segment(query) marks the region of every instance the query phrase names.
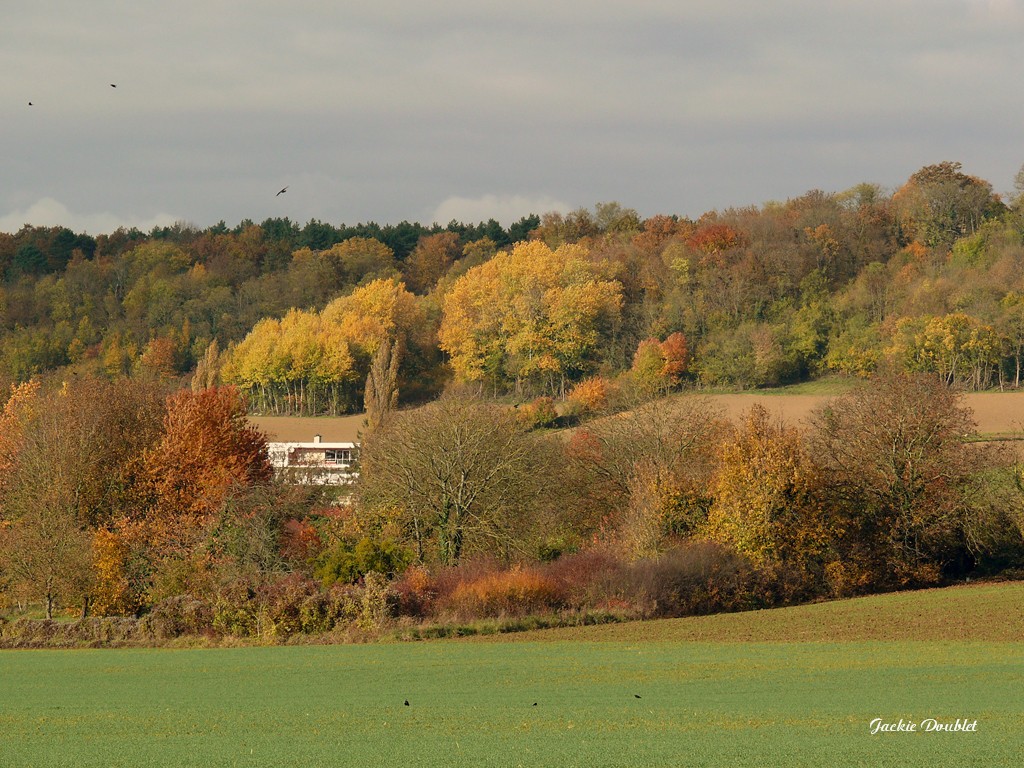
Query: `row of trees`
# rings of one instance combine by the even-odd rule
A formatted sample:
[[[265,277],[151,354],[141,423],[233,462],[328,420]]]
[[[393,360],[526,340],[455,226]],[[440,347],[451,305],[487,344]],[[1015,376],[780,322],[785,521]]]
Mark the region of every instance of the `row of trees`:
[[[370,372],[372,361],[382,347],[395,350],[396,367],[401,366],[403,384],[430,366],[434,341],[423,305],[394,278],[375,280],[347,295],[334,300],[321,311],[290,310],[282,320],[264,318],[227,356],[219,373],[226,382],[236,384],[250,395],[252,405],[264,412],[308,414],[350,412],[362,405],[363,383]]]
[[[591,546],[610,547],[629,559],[656,557],[681,540],[711,541],[728,547],[774,577],[779,594],[792,596],[839,595],[928,583],[982,569],[997,570],[1024,557],[1024,518],[1020,514],[1019,470],[1012,457],[994,448],[964,441],[975,430],[970,416],[950,389],[931,376],[889,375],[835,400],[816,412],[807,430],[786,425],[755,407],[737,424],[726,423],[709,404],[694,396],[655,400],[625,413],[588,422],[567,440],[527,431],[511,412],[491,404],[446,398],[421,409],[396,414],[364,443],[359,513],[381,521],[422,559],[448,566],[473,553],[515,560]]]
[[[130,613],[175,590],[184,564],[201,555],[195,544],[206,539],[212,521],[244,489],[268,482],[271,478],[264,437],[246,422],[244,403],[231,387],[167,393],[154,385],[125,379],[113,383],[89,378],[44,393],[36,381],[15,387],[0,416],[0,588],[20,602],[43,601],[48,618],[57,604],[79,603],[83,612]]]
[[[0,262],[22,259],[0,288],[0,374],[18,382],[68,365],[83,373],[174,378],[193,373],[214,340],[222,353],[242,341],[262,321],[282,323],[293,308],[312,314],[378,280],[399,280],[421,307],[424,337],[436,334],[406,382],[429,382],[422,389],[401,388],[407,400],[433,394],[449,374],[499,391],[560,395],[594,373],[613,378],[631,369],[641,342],[681,334],[688,352],[687,380],[706,386],[761,387],[802,380],[833,371],[862,375],[890,363],[971,387],[1018,384],[1023,342],[1017,297],[1024,294],[1024,221],[1017,198],[1006,205],[986,182],[947,162],[923,168],[892,194],[866,183],[835,195],[816,191],[782,203],[707,213],[697,220],[660,215],[645,219],[616,203],[526,219],[504,230],[493,223],[426,228],[415,225],[336,227],[313,221],[301,228],[285,219],[200,230],[180,227],[86,238],[61,229],[30,228],[0,238]],[[322,372],[277,374],[273,396],[246,382],[259,408],[304,410],[358,407],[368,364],[355,355],[352,378],[341,384],[337,360],[326,360]],[[304,379],[320,378],[314,398],[306,397]]]
[[[780,423],[756,407],[732,424],[698,395],[658,399],[615,415],[593,419],[568,435],[536,428],[514,408],[455,391],[424,407],[385,413],[363,444],[360,479],[348,504],[329,505],[328,491],[280,485],[272,480],[263,436],[247,425],[238,391],[225,386],[166,394],[149,383],[82,380],[48,392],[33,383],[15,388],[0,417],[0,595],[8,605],[42,603],[48,616],[67,608],[107,615],[194,610],[226,631],[256,632],[257,606],[273,604],[277,623],[330,629],[337,616],[383,615],[400,604],[415,615],[446,589],[460,605],[512,613],[571,605],[612,606],[630,589],[640,612],[747,607],[929,584],[1023,564],[1022,470],[1010,454],[964,440],[974,426],[953,392],[934,377],[896,375],[881,378],[822,407],[804,430]],[[656,592],[666,600],[658,610],[639,605]],[[664,592],[673,579],[684,579],[685,595]]]

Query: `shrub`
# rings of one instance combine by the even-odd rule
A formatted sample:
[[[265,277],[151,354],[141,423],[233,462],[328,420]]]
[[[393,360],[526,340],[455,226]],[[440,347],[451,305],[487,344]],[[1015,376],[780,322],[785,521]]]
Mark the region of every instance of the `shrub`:
[[[556,582],[539,570],[516,567],[506,571],[493,572],[475,580],[463,582],[453,591],[447,602],[448,609],[460,616],[474,618],[488,616],[522,615],[540,611],[556,609],[563,604],[564,600]]]
[[[601,376],[594,376],[583,380],[573,387],[568,396],[569,409],[577,415],[585,415],[605,412],[609,407],[610,395],[612,385],[607,379]]]
[[[386,620],[394,616],[397,605],[397,595],[391,589],[386,577],[371,570],[364,578],[359,603],[359,612],[355,622],[358,628],[364,630],[376,630],[383,626]]]
[[[7,622],[0,622],[0,648],[62,648],[111,646],[136,644],[154,639],[147,632],[142,622],[132,617],[93,617],[71,622],[28,619],[22,618]]]
[[[731,548],[712,542],[695,542],[689,541],[669,550],[660,557],[635,562],[629,569],[628,580],[632,598],[649,616],[670,617],[741,610],[757,607],[764,602],[758,573],[747,559]]]
[[[406,569],[401,576],[392,583],[392,588],[397,596],[397,610],[400,615],[416,617],[426,617],[432,609],[438,593],[437,587],[428,570],[420,564]]]
[[[577,610],[603,609],[610,607],[621,607],[623,595],[620,588],[625,564],[610,551],[603,548],[592,548],[581,552],[563,556],[544,566],[544,573],[557,584],[567,607]]]
[[[364,537],[354,544],[343,540],[323,552],[317,560],[314,573],[324,587],[329,587],[336,583],[354,583],[371,571],[391,576],[401,572],[412,562],[414,556],[411,549],[393,540]]]
[[[302,607],[308,599],[316,596],[319,591],[315,583],[301,574],[292,574],[264,585],[256,597],[261,612],[260,623],[264,632],[279,637],[287,637],[297,633],[304,632]]]
[[[520,407],[517,412],[517,418],[522,425],[531,429],[551,427],[557,422],[559,416],[552,397],[539,397],[531,403]]]
[[[207,601],[186,594],[167,598],[155,604],[143,620],[143,627],[147,634],[156,639],[170,639],[187,635],[209,635],[214,633],[214,615],[213,606]]]

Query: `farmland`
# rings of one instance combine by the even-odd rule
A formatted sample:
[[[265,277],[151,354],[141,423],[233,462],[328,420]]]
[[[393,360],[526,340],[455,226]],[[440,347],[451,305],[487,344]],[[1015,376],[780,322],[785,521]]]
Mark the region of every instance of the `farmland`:
[[[839,382],[829,387],[810,387],[803,385],[756,393],[713,394],[704,396],[712,407],[720,409],[728,418],[735,419],[755,405],[763,407],[771,414],[794,426],[805,426],[812,411],[848,389]],[[299,417],[255,416],[248,419],[257,427],[270,435],[271,440],[311,441],[314,434],[321,434],[324,440],[353,441],[358,439],[359,430],[363,428],[364,414],[351,416],[333,417]],[[972,412],[980,435],[990,436],[1019,435],[1024,434],[1024,394],[1016,392],[973,392],[962,395],[962,404]]]
[[[795,426],[806,425],[808,418],[813,411],[840,393],[820,394],[790,394],[778,389],[779,394],[739,394],[711,395],[707,398],[713,405],[722,409],[727,416],[735,418],[756,404],[762,406],[772,414]],[[979,435],[1019,435],[1024,432],[1024,396],[1016,392],[971,392],[962,395],[961,404],[972,412]]]
[[[1024,678],[1024,648],[1021,644],[1021,585],[978,586],[876,597],[775,611],[532,634],[520,642],[451,641],[361,646],[1,653],[0,754],[3,766],[184,766],[471,765],[475,766],[878,765],[1014,765],[1024,742],[1024,708],[1018,695]],[[868,733],[873,721],[978,720],[976,733]]]

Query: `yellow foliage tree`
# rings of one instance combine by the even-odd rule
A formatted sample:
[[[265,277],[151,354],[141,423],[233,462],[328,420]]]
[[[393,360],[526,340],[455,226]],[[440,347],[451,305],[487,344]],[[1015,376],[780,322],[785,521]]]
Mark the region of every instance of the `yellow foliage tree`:
[[[595,365],[598,348],[617,322],[622,304],[622,286],[613,278],[611,265],[590,260],[587,249],[579,245],[565,245],[553,250],[540,240],[518,244],[509,252],[501,252],[488,262],[474,268],[458,279],[444,298],[439,336],[442,350],[449,354],[455,373],[464,381],[490,381],[497,385],[512,379],[518,384],[531,380],[564,395],[565,381],[590,371]]]
[[[360,402],[356,384],[367,375],[371,360],[381,345],[411,340],[414,347],[424,347],[429,343],[431,328],[427,315],[419,301],[394,278],[375,280],[332,302],[320,313],[291,308],[282,319],[266,318],[256,324],[246,338],[232,349],[221,372],[222,379],[245,390],[258,410],[283,413],[315,414],[325,412],[335,413],[350,410]]]
[[[828,546],[828,530],[817,496],[819,481],[816,468],[803,444],[799,431],[772,419],[764,408],[754,405],[730,439],[724,440],[719,447],[719,462],[713,484],[714,498],[703,533],[710,539],[730,545],[760,565],[776,569],[782,568],[801,579],[823,576]]]

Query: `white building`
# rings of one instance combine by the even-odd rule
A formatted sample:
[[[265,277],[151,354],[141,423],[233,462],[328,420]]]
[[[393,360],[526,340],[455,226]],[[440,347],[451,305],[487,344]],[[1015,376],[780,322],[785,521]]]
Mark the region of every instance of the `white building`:
[[[358,475],[356,464],[358,456],[358,444],[354,442],[323,442],[320,435],[315,435],[312,442],[268,442],[269,459],[278,477],[295,483],[325,485],[342,485],[352,482]]]

